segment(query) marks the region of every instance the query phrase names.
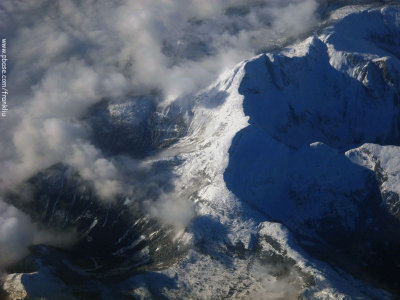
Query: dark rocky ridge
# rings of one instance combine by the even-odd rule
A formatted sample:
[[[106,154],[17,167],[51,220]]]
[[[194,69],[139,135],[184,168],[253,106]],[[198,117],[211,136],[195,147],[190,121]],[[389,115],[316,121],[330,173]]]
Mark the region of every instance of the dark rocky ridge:
[[[106,154],[111,156],[118,155],[127,155],[137,158],[144,158],[175,143],[180,137],[184,136],[190,119],[189,112],[184,110],[183,106],[173,104],[161,110],[157,106],[156,97],[150,96],[146,97],[130,97],[112,102],[110,101],[104,101],[94,106],[89,110],[85,119],[91,129],[91,141]]]
[[[54,274],[75,290],[95,289],[102,282],[108,283],[126,278],[139,272],[163,269],[178,261],[187,252],[187,246],[174,238],[176,233],[172,227],[163,226],[156,220],[148,216],[138,207],[125,205],[122,197],[114,203],[105,203],[97,198],[90,183],[82,180],[76,172],[70,168],[59,164],[52,167],[34,176],[24,185],[24,189],[29,188],[33,201],[25,202],[16,195],[11,194],[8,198],[11,203],[31,216],[32,220],[46,227],[54,230],[67,231],[73,229],[77,232],[78,242],[70,249],[64,250],[43,246],[32,247],[30,257],[12,267],[8,271],[31,272],[38,269],[42,265],[51,265]]]

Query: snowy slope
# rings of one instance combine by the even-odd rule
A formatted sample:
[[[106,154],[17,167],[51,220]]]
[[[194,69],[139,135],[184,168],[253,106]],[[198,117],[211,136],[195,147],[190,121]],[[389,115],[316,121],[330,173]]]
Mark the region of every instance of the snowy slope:
[[[282,236],[280,229],[267,222],[260,227],[260,220],[266,220],[281,223],[292,231],[302,247],[320,259],[335,261],[356,277],[368,279],[359,273],[372,274],[400,257],[387,256],[387,260],[374,265],[377,256],[372,253],[385,241],[392,250],[398,248],[397,233],[391,238],[383,232],[387,229],[396,230],[397,224],[385,224],[385,209],[381,210],[379,188],[373,173],[349,160],[342,150],[364,142],[398,143],[400,64],[394,48],[398,49],[399,24],[399,12],[398,8],[366,9],[354,8],[355,12],[346,14],[342,20],[303,42],[276,53],[263,54],[238,66],[236,70],[199,97],[189,135],[174,147],[188,149],[188,153],[181,154],[185,161],[179,172],[184,190],[194,187],[198,213],[217,222],[217,228],[201,233],[202,241],[222,248],[241,243],[251,257],[257,256],[252,249],[252,237],[256,236],[258,241],[268,227],[270,236]],[[346,277],[340,278],[329,268],[301,255],[293,241],[286,252],[293,256],[296,265],[318,278],[308,297],[325,297],[340,298],[340,293],[352,296],[372,297],[373,292],[364,290],[363,285]],[[222,280],[223,274],[230,273],[228,267],[219,273],[215,270],[202,271],[197,268],[206,257],[186,258],[196,262],[177,266],[176,275],[184,285],[193,275],[198,285],[214,273],[212,282],[220,280],[215,286],[224,286],[223,282],[239,283],[233,272],[231,279]],[[358,252],[347,254],[357,246],[365,249],[365,256],[357,259]],[[338,256],[316,254],[329,251],[338,250]],[[398,271],[388,270],[387,274],[378,274],[379,280]],[[304,260],[313,265],[312,271],[303,266]],[[298,274],[303,289],[306,284],[302,275]],[[217,294],[223,296],[230,293],[227,288]],[[196,295],[196,286],[191,285],[189,291]],[[221,238],[214,230],[227,232]],[[324,275],[317,276],[320,268],[325,270]],[[195,227],[195,242],[199,233]],[[324,286],[329,290],[324,292],[319,291]]]
[[[200,298],[223,297],[249,297],[252,293],[269,294],[271,298],[292,297],[300,293],[306,298],[339,299],[346,296],[367,298],[374,297],[383,299],[388,296],[342,273],[338,274],[328,266],[311,258],[301,248],[331,263],[334,255],[317,255],[316,252],[339,250],[337,262],[340,267],[354,260],[348,269],[354,277],[367,278],[359,273],[372,271],[366,266],[376,257],[367,253],[361,260],[346,254],[353,245],[379,244],[382,240],[374,241],[382,232],[370,232],[381,221],[379,191],[374,174],[349,160],[342,150],[367,141],[387,143],[398,141],[398,59],[387,47],[398,35],[398,10],[394,8],[372,9],[354,7],[354,13],[347,13],[344,19],[305,41],[276,53],[264,54],[241,64],[231,73],[223,75],[218,83],[198,96],[188,135],[162,155],[177,155],[185,161],[176,171],[180,177],[176,183],[178,195],[186,194],[196,203],[197,217],[190,228],[194,246],[183,262],[164,272],[171,278],[176,278],[177,287],[166,292],[170,297],[193,295]],[[278,260],[292,271],[281,277],[274,277],[271,262]],[[378,43],[373,35],[378,31],[388,36],[387,42]],[[293,291],[291,295],[273,294],[277,291]],[[361,43],[367,45],[363,50],[353,48]],[[258,272],[265,275],[261,283],[257,280]],[[344,26],[354,27],[354,22],[358,27],[353,30],[345,30]],[[351,246],[344,245],[349,238],[354,240]],[[351,43],[343,42],[350,39],[355,40]],[[354,30],[359,33],[356,41]]]
[[[373,144],[365,144],[360,147],[355,149],[349,150],[346,154],[353,162],[369,169],[375,173],[377,178],[382,196],[383,203],[394,217],[400,218],[400,201],[399,197],[400,193],[400,147],[396,146],[384,146]]]

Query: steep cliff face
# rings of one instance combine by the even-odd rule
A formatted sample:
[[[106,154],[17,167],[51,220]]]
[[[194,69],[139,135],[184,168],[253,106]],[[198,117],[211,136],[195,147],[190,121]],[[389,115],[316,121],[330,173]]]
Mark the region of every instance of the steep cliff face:
[[[141,298],[258,298],[268,295],[268,299],[345,299],[350,298],[389,299],[400,292],[397,279],[400,274],[399,165],[398,161],[400,108],[400,9],[396,6],[378,7],[353,6],[334,11],[317,34],[298,44],[242,62],[232,71],[222,75],[214,85],[192,97],[190,110],[174,103],[169,109],[158,110],[153,102],[138,98],[95,106],[85,118],[93,133],[92,141],[111,157],[126,155],[138,159],[147,166],[137,178],[149,178],[135,185],[136,197],[128,201],[124,195],[114,204],[98,202],[89,183],[83,181],[69,166],[57,165],[36,175],[27,183],[33,187],[33,202],[22,202],[16,197],[9,200],[43,224],[63,230],[74,227],[79,234],[79,243],[69,252],[42,246],[32,248],[32,255],[13,269],[4,286],[11,294],[41,295],[31,282],[50,279],[80,300],[90,296],[107,299],[126,297]],[[164,194],[193,205],[194,216],[180,233],[148,214],[143,204]],[[71,279],[76,276],[88,284],[83,286]]]

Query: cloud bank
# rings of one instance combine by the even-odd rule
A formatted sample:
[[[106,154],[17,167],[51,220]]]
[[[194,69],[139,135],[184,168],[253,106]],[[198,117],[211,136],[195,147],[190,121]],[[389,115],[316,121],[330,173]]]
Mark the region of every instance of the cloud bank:
[[[35,225],[31,224],[29,217],[12,206],[10,206],[0,200],[0,273],[3,271],[2,268],[10,265],[28,254],[28,247],[33,244],[45,244],[57,247],[69,247],[76,241],[77,237],[76,233],[72,231],[64,232],[58,232],[41,228]]]

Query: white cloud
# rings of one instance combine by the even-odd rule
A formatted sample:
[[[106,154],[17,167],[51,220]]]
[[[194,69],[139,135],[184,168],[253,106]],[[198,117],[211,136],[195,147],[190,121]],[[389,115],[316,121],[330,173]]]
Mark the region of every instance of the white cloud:
[[[152,216],[157,218],[161,220],[164,224],[174,225],[177,229],[183,229],[187,226],[194,216],[194,209],[193,204],[186,199],[182,199],[178,194],[173,193],[169,194],[164,194],[154,203],[148,201],[147,206],[148,211]]]
[[[8,205],[1,201],[0,202],[0,267],[14,262],[24,256],[27,252],[27,246],[33,241],[34,235],[29,218],[25,215],[13,207]]]
[[[28,247],[33,244],[40,244],[45,243],[48,245],[59,247],[70,247],[76,240],[77,234],[72,230],[63,233],[52,230],[40,229],[32,223],[29,217],[12,206],[5,203],[0,198],[0,270],[5,267],[8,266],[22,258],[28,254]]]

